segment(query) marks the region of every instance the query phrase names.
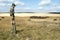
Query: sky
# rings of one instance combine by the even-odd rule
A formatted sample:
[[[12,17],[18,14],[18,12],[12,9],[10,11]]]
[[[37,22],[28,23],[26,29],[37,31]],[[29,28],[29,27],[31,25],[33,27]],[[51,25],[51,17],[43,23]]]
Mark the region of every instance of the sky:
[[[0,12],[9,12],[11,4],[14,3],[15,3],[16,7],[15,8],[15,12],[60,12],[60,0],[0,0]]]

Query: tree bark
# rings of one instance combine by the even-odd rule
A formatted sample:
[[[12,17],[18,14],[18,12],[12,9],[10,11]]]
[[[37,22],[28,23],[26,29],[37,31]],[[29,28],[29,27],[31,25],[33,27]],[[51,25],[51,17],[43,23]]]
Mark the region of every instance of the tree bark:
[[[15,14],[14,10],[15,6],[14,2],[11,6],[10,10],[10,14],[12,21],[11,19],[12,27],[12,31],[13,35],[16,35],[16,29],[15,18],[14,12]]]

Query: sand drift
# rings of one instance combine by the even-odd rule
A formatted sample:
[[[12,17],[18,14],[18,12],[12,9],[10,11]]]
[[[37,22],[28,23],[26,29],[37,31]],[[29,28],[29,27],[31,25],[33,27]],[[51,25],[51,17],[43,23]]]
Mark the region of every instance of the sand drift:
[[[60,16],[60,14],[43,14],[39,13],[41,14],[37,13],[32,13],[34,14],[30,13],[22,13],[20,14],[16,13],[15,16],[25,17],[26,16]],[[10,14],[8,13],[1,13],[0,16],[10,16]]]

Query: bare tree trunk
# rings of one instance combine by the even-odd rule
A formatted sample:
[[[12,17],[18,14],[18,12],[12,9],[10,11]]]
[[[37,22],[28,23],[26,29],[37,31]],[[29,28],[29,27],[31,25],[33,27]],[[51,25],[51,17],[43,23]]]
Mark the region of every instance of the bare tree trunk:
[[[15,15],[11,16],[12,20],[12,28],[13,26],[12,30],[14,35],[16,34],[16,27],[15,20],[15,16],[13,16]]]
[[[14,36],[16,33],[16,28],[15,19],[14,10],[15,4],[13,3],[10,9],[10,14],[12,21],[11,19],[12,27],[12,32]]]

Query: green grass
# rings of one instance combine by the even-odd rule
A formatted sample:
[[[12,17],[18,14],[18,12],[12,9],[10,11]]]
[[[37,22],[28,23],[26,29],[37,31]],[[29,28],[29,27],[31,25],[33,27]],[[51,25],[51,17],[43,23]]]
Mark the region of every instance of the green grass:
[[[35,19],[33,21],[30,18],[27,18],[27,17],[23,18],[22,17],[16,17],[16,28],[17,28],[17,33],[16,36],[13,36],[12,32],[11,32],[12,31],[12,27],[11,27],[11,18],[10,17],[6,17],[3,19],[0,17],[1,20],[0,20],[0,40],[60,40],[60,17],[51,17],[51,18],[48,18],[48,20],[51,20],[51,21],[47,21],[47,20],[46,21],[39,21],[37,20],[37,21],[34,21]],[[54,21],[52,19],[57,19],[57,21]],[[39,19],[40,20],[40,19]]]

